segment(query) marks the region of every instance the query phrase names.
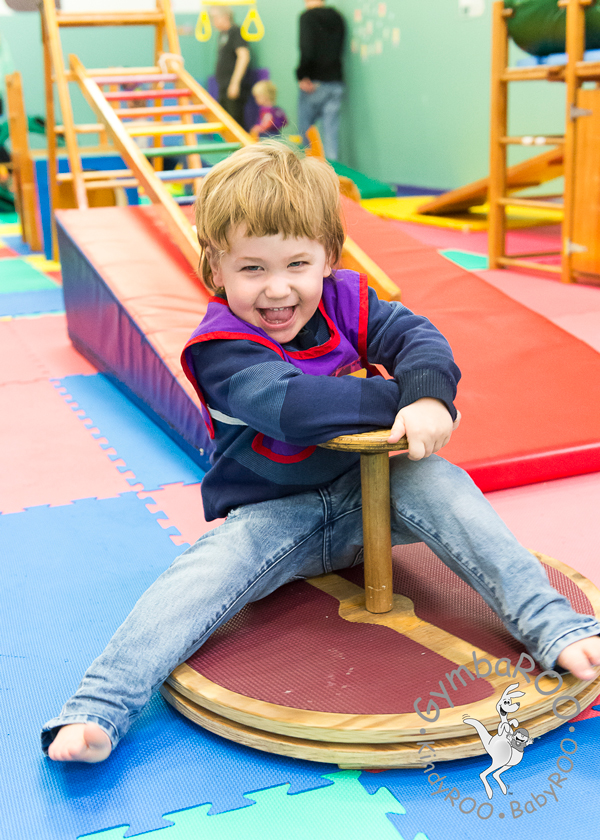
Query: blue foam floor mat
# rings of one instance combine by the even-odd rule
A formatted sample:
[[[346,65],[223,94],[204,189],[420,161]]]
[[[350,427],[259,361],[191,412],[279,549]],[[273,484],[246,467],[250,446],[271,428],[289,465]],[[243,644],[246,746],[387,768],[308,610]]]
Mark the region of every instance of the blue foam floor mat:
[[[58,287],[54,289],[43,289],[35,291],[0,294],[0,316],[20,316],[64,312],[64,299],[62,289]]]
[[[406,807],[406,815],[388,817],[406,840],[423,831],[430,840],[530,840],[537,837],[546,840],[590,840],[597,837],[600,820],[600,801],[598,761],[598,740],[600,736],[600,716],[573,723],[571,732],[568,724],[543,736],[525,749],[521,763],[502,774],[509,793],[503,796],[495,781],[489,776],[494,798],[489,802],[478,774],[490,766],[491,760],[488,755],[438,764],[426,774],[417,770],[396,770],[375,774],[366,772],[361,775],[361,782],[370,794],[384,786]],[[543,794],[550,789],[549,777],[557,773],[561,786],[553,785],[555,796]],[[454,788],[460,793],[453,805],[449,792]],[[441,783],[432,775],[430,784],[426,777],[434,772],[444,779]]]
[[[30,256],[34,253],[26,242],[25,243],[20,235],[2,235],[1,238],[5,245],[18,254]]]
[[[0,565],[0,653],[1,685],[0,774],[0,837],[7,840],[68,840],[117,826],[130,825],[128,836],[167,826],[161,815],[211,801],[214,813],[250,805],[243,793],[291,782],[291,793],[332,784],[322,777],[332,766],[280,758],[232,744],[191,724],[156,695],[108,761],[95,765],[53,763],[42,755],[39,743],[39,728],[58,712],[95,656],[100,652],[140,595],[180,552],[161,528],[134,492],[113,499],[79,501],[63,507],[39,507],[0,517],[4,561]]]
[[[137,478],[129,480],[132,485],[140,481],[146,490],[156,490],[162,485],[179,482],[186,484],[199,482],[204,475],[202,469],[194,462],[154,423],[101,374],[91,376],[77,375],[66,377],[55,384],[62,386],[99,431],[98,437],[105,437],[109,443],[103,447],[116,449],[113,459],[122,458],[126,465],[120,471],[132,470]]]

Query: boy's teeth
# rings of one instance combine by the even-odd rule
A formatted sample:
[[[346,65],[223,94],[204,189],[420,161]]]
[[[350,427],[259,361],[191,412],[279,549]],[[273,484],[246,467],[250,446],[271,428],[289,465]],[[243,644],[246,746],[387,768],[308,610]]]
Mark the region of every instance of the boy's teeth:
[[[294,307],[288,306],[289,307],[263,308],[261,311],[265,320],[274,323],[282,323],[289,320]]]

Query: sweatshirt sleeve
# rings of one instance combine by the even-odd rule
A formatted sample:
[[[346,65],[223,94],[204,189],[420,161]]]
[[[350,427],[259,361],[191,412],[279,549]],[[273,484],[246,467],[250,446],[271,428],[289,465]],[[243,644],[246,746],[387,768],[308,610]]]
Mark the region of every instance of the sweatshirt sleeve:
[[[314,57],[317,34],[314,31],[310,15],[302,14],[299,20],[299,36],[300,62],[296,72],[296,76],[299,81],[306,77],[310,77],[310,70]]]
[[[369,313],[367,337],[367,356],[369,363],[382,365],[394,378],[399,388],[398,410],[425,396],[442,400],[454,420],[456,416],[454,401],[461,373],[454,361],[451,349],[446,339],[427,318],[415,314],[400,303],[379,300],[374,290],[369,287]]]
[[[283,360],[272,350],[254,342],[245,340],[229,341],[214,340],[192,346],[192,358],[194,371],[210,408],[237,420],[274,439],[300,446],[308,446],[323,442],[339,435],[363,432],[391,426],[397,413],[400,396],[397,381],[377,377],[363,379],[351,376],[337,377],[308,375]]]

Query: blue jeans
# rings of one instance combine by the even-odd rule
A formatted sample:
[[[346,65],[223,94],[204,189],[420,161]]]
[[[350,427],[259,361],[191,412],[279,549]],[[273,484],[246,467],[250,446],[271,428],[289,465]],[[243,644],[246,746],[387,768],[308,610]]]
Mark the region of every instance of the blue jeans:
[[[312,94],[299,90],[298,111],[298,130],[307,144],[306,133],[309,128],[319,120],[322,120],[322,139],[326,158],[330,160],[337,160],[338,152],[339,116],[344,89],[343,82],[326,82],[314,81],[315,89]]]
[[[65,704],[59,716],[43,726],[42,745],[46,751],[60,726],[71,723],[96,722],[109,734],[114,748],[169,673],[201,646],[218,627],[240,611],[245,604],[264,597],[287,582],[334,571],[362,562],[362,538],[360,470],[358,465],[326,487],[290,497],[235,508],[222,525],[207,533],[177,559],[143,595],[103,652],[88,669],[75,695]],[[574,641],[600,633],[600,626],[593,617],[575,613],[566,599],[551,588],[541,565],[514,537],[465,472],[436,455],[415,463],[400,455],[391,459],[391,511],[392,543],[398,545],[424,541],[441,560],[483,597],[512,633],[546,669],[552,667],[563,648]]]

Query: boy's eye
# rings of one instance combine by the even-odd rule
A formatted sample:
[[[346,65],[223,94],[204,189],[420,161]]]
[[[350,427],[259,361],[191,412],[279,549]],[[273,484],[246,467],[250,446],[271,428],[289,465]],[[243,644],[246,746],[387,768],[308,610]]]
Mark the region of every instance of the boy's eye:
[[[296,261],[294,261],[290,263],[288,267],[295,267],[302,266],[307,264],[306,261],[300,260]]]
[[[247,271],[255,273],[255,272],[259,271],[263,267],[256,265],[248,265],[242,267],[242,271]]]

